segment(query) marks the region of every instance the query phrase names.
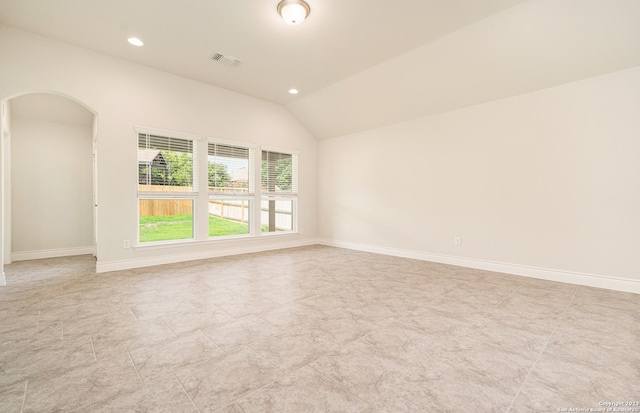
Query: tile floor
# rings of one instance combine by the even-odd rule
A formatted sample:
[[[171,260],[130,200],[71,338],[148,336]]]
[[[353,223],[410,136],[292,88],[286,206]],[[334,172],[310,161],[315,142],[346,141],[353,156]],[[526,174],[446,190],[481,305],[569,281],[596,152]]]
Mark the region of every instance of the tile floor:
[[[640,295],[596,289],[463,268],[326,247],[316,246],[95,275],[92,256],[17,262],[6,267],[9,286],[0,288],[0,412],[147,412],[556,412],[563,408],[598,408],[600,402],[640,401]]]

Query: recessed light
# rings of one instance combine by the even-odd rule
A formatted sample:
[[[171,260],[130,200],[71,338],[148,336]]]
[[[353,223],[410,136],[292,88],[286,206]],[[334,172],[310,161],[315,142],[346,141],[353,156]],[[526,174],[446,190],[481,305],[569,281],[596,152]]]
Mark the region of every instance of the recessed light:
[[[144,42],[141,40],[135,37],[130,37],[129,39],[128,37],[128,42],[132,45],[137,46],[139,47],[144,45]]]
[[[294,95],[299,93],[300,92],[296,89],[293,88],[288,91],[290,94],[294,94]]]

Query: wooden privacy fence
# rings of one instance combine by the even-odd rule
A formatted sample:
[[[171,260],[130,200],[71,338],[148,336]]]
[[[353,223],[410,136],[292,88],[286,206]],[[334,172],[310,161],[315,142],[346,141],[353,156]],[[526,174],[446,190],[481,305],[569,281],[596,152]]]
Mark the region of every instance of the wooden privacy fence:
[[[140,201],[140,216],[161,216],[191,214],[193,213],[193,201],[181,199],[144,199]],[[210,200],[210,213],[226,218],[236,220],[240,222],[246,222],[248,217],[248,206],[243,207],[242,201],[230,201]],[[138,191],[153,192],[190,192],[193,188],[184,186],[143,185],[139,185]],[[237,192],[238,188],[232,187],[227,188],[216,188],[216,192]],[[212,204],[219,205],[218,209],[212,209]],[[225,204],[231,207],[225,212]]]
[[[139,209],[140,216],[161,216],[174,215],[193,214],[193,200],[175,199],[144,199],[139,201]],[[169,192],[190,192],[193,188],[184,186],[143,185],[139,185],[138,191]]]
[[[193,214],[193,200],[181,200],[159,199],[146,199],[144,200],[140,200],[140,216],[165,216],[174,215]]]

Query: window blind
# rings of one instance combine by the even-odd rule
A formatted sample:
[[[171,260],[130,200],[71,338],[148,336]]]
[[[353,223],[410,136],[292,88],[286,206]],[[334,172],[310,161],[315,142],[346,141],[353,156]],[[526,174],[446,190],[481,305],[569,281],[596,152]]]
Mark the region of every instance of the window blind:
[[[138,133],[138,181],[141,186],[138,190],[147,191],[160,191],[193,192],[197,191],[197,175],[193,172],[198,170],[198,165],[195,146],[193,140],[189,139],[167,136],[163,136],[146,133]]]
[[[210,142],[208,145],[208,182],[209,192],[216,194],[222,193],[229,194],[252,194],[255,192],[254,185],[254,150],[250,148],[214,143]]]
[[[153,149],[187,153],[193,153],[193,141],[189,139],[161,136],[143,133],[138,134],[139,149]]]
[[[268,194],[298,194],[298,181],[297,176],[298,162],[297,155],[264,150],[262,153],[262,190]]]

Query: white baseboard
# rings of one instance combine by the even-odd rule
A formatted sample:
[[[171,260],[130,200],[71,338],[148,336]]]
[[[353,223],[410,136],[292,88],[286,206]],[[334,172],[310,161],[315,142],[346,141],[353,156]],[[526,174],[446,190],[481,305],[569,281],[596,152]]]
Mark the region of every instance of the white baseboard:
[[[219,250],[210,250],[179,254],[166,255],[133,259],[104,262],[98,261],[96,265],[96,272],[100,273],[152,266],[203,259],[252,253],[274,250],[314,245],[318,244],[316,238],[265,244],[232,248],[227,248]]]
[[[319,239],[317,244],[342,248],[427,261],[503,273],[560,282],[640,294],[640,280],[558,270],[482,260],[453,256],[392,248],[356,243],[323,239]]]
[[[70,256],[94,254],[94,246],[88,246],[86,247],[81,247],[65,248],[30,251],[12,252],[11,257],[12,261],[19,261],[49,258]]]
[[[4,272],[3,271],[0,275],[0,286],[6,286],[6,277]]]

